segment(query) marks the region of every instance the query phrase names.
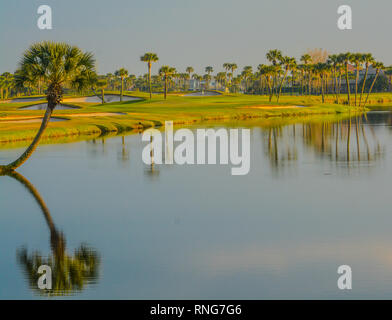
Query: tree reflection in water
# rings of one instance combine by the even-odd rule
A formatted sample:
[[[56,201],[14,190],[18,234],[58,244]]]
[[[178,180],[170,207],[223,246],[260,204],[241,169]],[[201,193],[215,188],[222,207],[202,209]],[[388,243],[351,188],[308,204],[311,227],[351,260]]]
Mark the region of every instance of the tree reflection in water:
[[[306,152],[313,153],[317,159],[326,159],[330,162],[342,167],[348,168],[380,160],[385,151],[378,139],[375,132],[373,119],[369,119],[369,115],[358,116],[346,119],[341,119],[337,121],[315,122],[304,122],[300,124],[284,125],[272,127],[262,130],[264,144],[265,156],[269,159],[271,167],[276,173],[280,170],[294,165],[298,161],[299,147],[301,145],[303,149],[301,153]]]
[[[39,251],[35,251],[30,254],[26,248],[17,249],[17,261],[21,266],[29,283],[30,288],[36,293],[48,296],[56,296],[71,295],[81,291],[89,284],[97,283],[99,275],[100,256],[96,251],[82,243],[71,255],[66,250],[66,240],[64,234],[57,229],[54,223],[49,210],[41,196],[37,190],[27,179],[17,172],[11,172],[6,175],[12,177],[23,185],[35,199],[43,214],[50,231],[50,243],[52,252],[46,257],[42,255]],[[52,290],[44,290],[38,289],[38,278],[42,275],[37,272],[40,265],[47,265],[51,267],[52,271]]]

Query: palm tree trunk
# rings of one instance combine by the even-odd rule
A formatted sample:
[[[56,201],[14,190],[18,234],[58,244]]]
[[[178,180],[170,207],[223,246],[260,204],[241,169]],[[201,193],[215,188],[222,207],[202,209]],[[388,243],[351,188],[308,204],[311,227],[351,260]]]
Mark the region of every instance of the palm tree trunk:
[[[351,103],[350,100],[350,86],[349,82],[348,69],[348,63],[346,63],[346,81],[347,89],[348,103],[349,107]]]
[[[360,97],[359,106],[361,106],[362,98],[364,91],[367,78],[369,66],[367,62],[366,67],[366,69],[364,78],[363,79],[363,83]]]
[[[379,75],[380,71],[380,69],[378,69],[376,73],[376,75],[373,81],[368,93],[365,101],[363,107],[365,107],[371,92],[372,92],[373,87]]]
[[[355,106],[357,106],[357,96],[358,86],[359,72],[359,68],[357,65],[356,71],[356,75],[355,90]]]
[[[149,87],[150,99],[152,99],[152,94],[151,79],[151,64],[149,61],[148,65],[149,81]]]
[[[121,78],[121,87],[120,102],[124,101],[123,100],[123,78]]]
[[[165,76],[165,82],[164,95],[164,99],[168,98],[167,97],[167,76]]]
[[[279,92],[277,96],[277,102],[279,102],[279,99],[282,91],[282,87],[285,80],[287,76],[288,71],[287,69],[282,80],[279,87]]]
[[[39,130],[33,141],[23,154],[16,160],[13,162],[5,166],[0,166],[0,173],[3,172],[9,172],[14,170],[24,164],[29,158],[35,150],[36,149],[47,126],[49,122],[54,108],[49,107],[49,104],[48,106],[43,119]]]
[[[102,104],[106,103],[105,102],[104,98],[105,100],[105,95],[103,87],[101,90],[102,92]]]

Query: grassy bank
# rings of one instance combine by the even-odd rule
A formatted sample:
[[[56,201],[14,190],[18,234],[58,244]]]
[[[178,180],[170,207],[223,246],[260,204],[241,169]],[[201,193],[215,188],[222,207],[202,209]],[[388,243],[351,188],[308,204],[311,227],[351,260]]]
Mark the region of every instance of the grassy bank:
[[[320,97],[299,97],[283,96],[278,105],[276,102],[268,103],[268,97],[251,95],[227,95],[204,97],[193,96],[189,97],[172,94],[165,101],[161,95],[154,95],[152,100],[146,99],[148,94],[132,92],[126,94],[142,98],[137,101],[117,102],[109,103],[104,105],[91,103],[71,103],[81,108],[66,110],[56,110],[52,116],[66,121],[51,122],[43,137],[44,140],[54,140],[60,137],[62,142],[69,137],[73,139],[81,139],[109,133],[118,133],[136,131],[151,127],[160,127],[168,120],[172,120],[177,125],[197,124],[209,121],[234,121],[256,119],[268,122],[288,118],[293,119],[314,116],[344,114],[359,112],[355,108],[351,107],[333,104],[321,104]],[[0,104],[0,143],[4,144],[31,140],[35,135],[40,125],[39,120],[43,115],[44,111],[19,109],[22,107],[40,103],[36,102],[6,103]],[[392,94],[387,98],[392,100]]]

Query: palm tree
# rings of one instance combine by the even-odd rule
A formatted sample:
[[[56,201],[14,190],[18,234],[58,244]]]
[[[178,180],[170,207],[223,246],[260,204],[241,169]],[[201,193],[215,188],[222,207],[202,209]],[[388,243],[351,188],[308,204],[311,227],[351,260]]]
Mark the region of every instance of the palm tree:
[[[230,72],[231,68],[231,63],[224,63],[223,66],[224,70],[225,68],[225,73],[226,81],[227,83],[227,75],[229,70]]]
[[[14,83],[14,77],[11,73],[7,72],[6,72],[2,74],[3,80],[4,89],[5,89],[4,99],[7,99],[9,95],[9,92]]]
[[[121,82],[121,86],[120,101],[121,103],[123,100],[123,94],[124,80],[127,76],[128,78],[128,70],[125,69],[125,68],[121,68],[115,72],[115,76],[120,78]]]
[[[211,78],[212,78],[210,74],[205,74],[203,77],[204,82],[205,80],[206,86],[207,91],[209,88],[209,84],[211,80]]]
[[[148,67],[149,83],[149,87],[150,99],[152,99],[152,95],[151,80],[151,67],[153,62],[157,62],[159,59],[156,53],[145,53],[144,55],[140,57],[140,60],[144,62],[147,62]]]
[[[275,67],[276,74],[274,75],[273,80],[272,86],[275,91],[276,95],[278,95],[277,92],[277,75],[279,74],[278,67],[278,60],[279,62],[282,58],[282,52],[279,50],[275,49],[267,52],[266,57],[269,62]]]
[[[82,290],[87,285],[97,281],[100,262],[99,253],[83,244],[76,250],[72,256],[67,253],[66,248],[66,241],[63,233],[57,229],[47,206],[37,189],[24,177],[14,171],[5,174],[21,183],[34,198],[41,210],[50,231],[50,245],[52,253],[45,259],[39,252],[35,252],[31,255],[29,255],[26,248],[19,249],[17,252],[18,261],[24,270],[32,289],[39,294],[59,296],[68,295],[73,292]],[[40,276],[37,272],[39,265],[49,265],[52,270],[52,290],[38,290],[37,285],[37,281]]]
[[[279,102],[280,94],[281,96],[282,88],[283,84],[286,79],[288,73],[296,64],[295,58],[293,58],[285,56],[286,57],[280,57],[280,62],[281,64],[284,68],[285,72],[280,84],[279,89],[279,91],[277,97],[277,102]]]
[[[189,65],[186,69],[186,73],[187,72],[189,76],[188,80],[189,78],[188,83],[188,91],[190,87],[190,83],[191,75],[194,71],[194,68],[190,66]]]
[[[232,75],[232,77],[234,77],[234,73],[237,68],[238,70],[238,67],[236,63],[232,63],[230,64],[230,68]]]
[[[5,77],[2,75],[0,75],[0,100],[3,100],[4,98],[5,81]]]
[[[354,105],[357,106],[357,102],[358,86],[359,75],[359,71],[363,63],[363,55],[359,53],[356,53],[351,55],[351,61],[354,65],[356,69],[355,88],[355,101]]]
[[[96,87],[101,90],[101,96],[102,104],[106,103],[105,102],[105,95],[104,91],[108,84],[107,80],[105,78],[101,78],[97,80],[95,84]]]
[[[363,107],[365,107],[371,92],[374,86],[381,71],[382,70],[385,68],[383,64],[384,63],[378,62],[373,62],[372,65],[376,70],[376,74],[374,78],[372,83],[365,101]]]
[[[374,63],[374,59],[372,55],[373,54],[367,53],[363,55],[363,61],[365,64],[365,74],[363,79],[363,83],[361,92],[359,106],[361,106],[362,98],[365,88],[367,78],[368,74],[369,66]]]
[[[351,103],[350,98],[350,92],[349,73],[349,65],[352,58],[352,54],[349,52],[348,52],[344,54],[341,54],[341,58],[344,64],[345,68],[345,73],[347,89],[348,103],[349,107]]]
[[[159,70],[159,74],[164,77],[164,99],[168,98],[167,97],[168,81],[170,77],[174,74],[175,74],[176,70],[175,68],[164,65]]]
[[[311,78],[309,65],[312,61],[312,59],[310,55],[309,54],[305,54],[301,56],[300,61],[303,62],[304,66],[304,71],[306,71],[308,80],[308,94],[310,97],[311,85]]]
[[[245,66],[243,69],[243,75],[245,83],[245,92],[249,91],[248,90],[248,81],[252,74],[253,73],[252,66]]]
[[[77,47],[62,43],[50,42],[46,41],[34,44],[25,52],[19,67],[20,72],[15,80],[17,87],[22,88],[26,77],[34,77],[38,82],[38,77],[44,74],[43,81],[47,86],[47,108],[39,130],[36,136],[31,144],[23,154],[15,161],[5,166],[0,166],[0,171],[12,171],[21,166],[29,158],[36,148],[49,122],[54,109],[62,101],[63,89],[66,84],[80,91],[90,86],[95,74],[95,60],[91,53],[84,53]]]

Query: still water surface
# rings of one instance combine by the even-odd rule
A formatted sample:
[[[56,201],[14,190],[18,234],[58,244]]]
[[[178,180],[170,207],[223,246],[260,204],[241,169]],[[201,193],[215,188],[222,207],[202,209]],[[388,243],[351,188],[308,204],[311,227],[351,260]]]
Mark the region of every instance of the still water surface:
[[[142,163],[141,155],[144,144],[139,135],[134,135],[55,145],[41,145],[33,156],[19,171],[21,175],[0,177],[0,299],[46,297],[34,289],[37,277],[34,269],[44,262],[52,266],[57,288],[56,295],[74,298],[165,299],[189,299],[193,298],[216,299],[392,298],[392,212],[391,208],[392,138],[392,114],[388,112],[373,112],[362,118],[327,123],[310,121],[272,127],[254,126],[251,132],[251,170],[247,176],[230,176],[230,166],[205,165],[149,167]],[[337,289],[337,267],[343,264],[351,265],[353,272],[353,290],[344,292]],[[0,164],[13,159],[23,150],[8,150],[0,149]]]

